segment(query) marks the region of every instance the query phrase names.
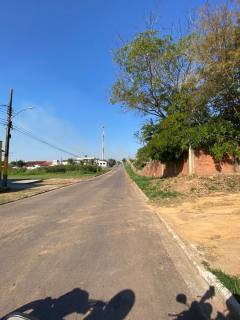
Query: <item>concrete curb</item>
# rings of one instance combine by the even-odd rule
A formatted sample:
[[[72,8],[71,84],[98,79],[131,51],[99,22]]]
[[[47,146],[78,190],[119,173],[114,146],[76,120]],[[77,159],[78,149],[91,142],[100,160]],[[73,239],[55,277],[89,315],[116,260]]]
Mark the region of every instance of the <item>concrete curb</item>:
[[[154,211],[157,215],[159,219],[164,225],[173,238],[181,248],[189,260],[197,270],[201,277],[206,281],[209,286],[214,286],[219,297],[227,306],[228,308],[233,314],[238,319],[240,319],[240,305],[230,291],[217,279],[215,275],[205,269],[197,260],[194,253],[188,248],[183,241],[177,234],[160,214],[155,210]],[[125,169],[125,173],[134,188],[146,202],[151,200],[147,196],[129,176]]]

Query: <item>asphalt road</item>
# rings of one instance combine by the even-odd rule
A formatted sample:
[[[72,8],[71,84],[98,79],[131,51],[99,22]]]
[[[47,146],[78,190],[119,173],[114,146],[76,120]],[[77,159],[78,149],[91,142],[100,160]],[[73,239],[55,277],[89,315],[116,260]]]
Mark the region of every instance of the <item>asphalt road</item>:
[[[74,185],[30,198],[0,206],[0,295],[0,317],[16,310],[27,312],[41,320],[48,319],[56,320],[65,319],[153,320],[168,319],[204,319],[198,306],[206,306],[207,313],[211,314],[211,307],[205,300],[210,291],[202,299],[196,295],[204,296],[207,287],[198,276],[184,255],[169,235],[157,216],[132,186],[121,165],[112,172],[91,181],[84,181]],[[178,294],[178,300],[184,300],[186,295],[190,309],[175,300]],[[179,314],[173,317],[169,314]]]

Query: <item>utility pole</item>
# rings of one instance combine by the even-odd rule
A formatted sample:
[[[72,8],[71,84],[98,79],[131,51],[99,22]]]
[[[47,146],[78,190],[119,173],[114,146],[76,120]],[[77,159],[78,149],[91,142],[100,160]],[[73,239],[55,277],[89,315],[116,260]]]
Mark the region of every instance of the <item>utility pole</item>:
[[[102,126],[102,160],[104,160],[104,126]]]
[[[7,187],[8,177],[8,171],[9,153],[9,147],[11,135],[12,121],[12,106],[13,88],[12,90],[11,88],[10,93],[8,108],[7,124],[6,133],[5,146],[4,159],[4,163],[3,174],[2,187],[5,188]]]
[[[2,141],[0,141],[0,187],[1,189],[2,175]]]

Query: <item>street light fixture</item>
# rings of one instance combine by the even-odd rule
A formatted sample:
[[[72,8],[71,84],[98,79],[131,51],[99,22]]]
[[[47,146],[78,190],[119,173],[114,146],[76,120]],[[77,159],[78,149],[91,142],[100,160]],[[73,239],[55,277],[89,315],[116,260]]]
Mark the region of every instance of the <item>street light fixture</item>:
[[[31,110],[35,108],[33,107],[26,107],[28,108],[24,108],[14,114],[13,114],[12,118],[13,118],[22,112],[27,110]]]

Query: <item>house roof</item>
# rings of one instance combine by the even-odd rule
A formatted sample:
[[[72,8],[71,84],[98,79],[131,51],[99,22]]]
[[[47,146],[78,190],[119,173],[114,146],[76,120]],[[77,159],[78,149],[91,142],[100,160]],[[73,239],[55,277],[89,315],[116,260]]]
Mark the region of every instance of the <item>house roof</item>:
[[[41,166],[45,167],[46,166],[50,166],[52,163],[52,161],[29,161],[26,163],[26,167]]]

